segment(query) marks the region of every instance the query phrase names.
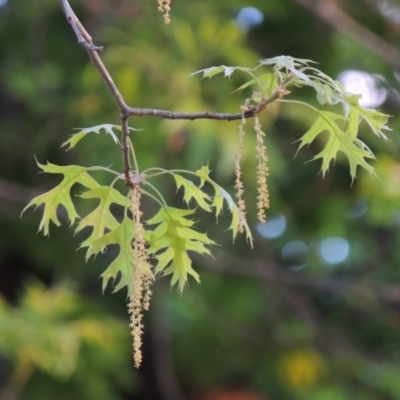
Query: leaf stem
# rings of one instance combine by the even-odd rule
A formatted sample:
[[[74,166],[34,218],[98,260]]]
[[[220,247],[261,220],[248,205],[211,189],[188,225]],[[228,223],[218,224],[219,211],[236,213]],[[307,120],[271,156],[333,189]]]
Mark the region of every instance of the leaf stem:
[[[157,198],[157,197],[146,191],[141,188],[139,188],[140,192],[145,195],[151,198],[161,206],[163,208],[168,206],[165,204]]]
[[[90,171],[95,171],[99,170],[111,173],[115,175],[118,175],[118,178],[121,174],[119,172],[112,170],[106,167],[96,166],[92,166],[94,167],[88,167],[87,170]]]
[[[133,144],[132,146],[132,141],[128,138],[130,146],[131,153],[135,168],[137,174],[139,174],[139,169],[137,159],[134,148]]]
[[[153,185],[149,182],[148,183],[145,179],[145,181],[143,181],[143,183],[151,187],[154,191],[159,197],[161,201],[164,205],[165,206],[167,206],[167,204],[164,198],[158,189]]]
[[[130,153],[131,143],[129,137],[128,116],[121,115],[121,120],[122,138],[121,142],[122,142],[123,157],[124,171],[125,180],[127,185],[132,189],[135,185],[132,179],[132,170],[130,160]],[[136,172],[139,173],[139,171]]]
[[[306,106],[314,111],[318,113],[320,113],[320,111],[314,107],[307,103],[301,101],[293,100],[278,99],[277,102],[289,103],[298,104],[305,106]]]

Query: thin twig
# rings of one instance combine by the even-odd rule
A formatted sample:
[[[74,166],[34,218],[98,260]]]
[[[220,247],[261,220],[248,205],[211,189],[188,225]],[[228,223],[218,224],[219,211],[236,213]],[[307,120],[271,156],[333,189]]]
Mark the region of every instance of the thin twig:
[[[67,0],[59,0],[60,5],[63,10],[66,17],[78,39],[78,43],[82,45],[87,49],[93,51],[101,51],[103,48],[99,46],[95,46],[92,41],[92,39],[85,29],[76,16]]]
[[[164,110],[149,109],[133,108],[128,108],[129,115],[134,116],[153,116],[160,117],[165,119],[180,120],[212,119],[217,120],[221,120],[230,121],[237,120],[242,118],[242,112],[231,114],[233,113],[215,113],[207,111],[195,113],[175,112]],[[245,114],[245,118],[250,118],[256,115],[259,111],[258,107],[254,106],[248,110]]]
[[[127,113],[131,116],[157,116],[166,119],[179,120],[185,120],[208,119],[229,121],[238,120],[243,118],[247,119],[256,116],[268,106],[272,104],[276,100],[281,98],[285,95],[284,89],[289,82],[289,79],[285,79],[281,84],[276,91],[271,94],[269,98],[262,98],[260,102],[256,105],[249,105],[244,112],[234,113],[215,113],[207,111],[194,113],[175,112],[164,110],[137,108],[127,107]]]

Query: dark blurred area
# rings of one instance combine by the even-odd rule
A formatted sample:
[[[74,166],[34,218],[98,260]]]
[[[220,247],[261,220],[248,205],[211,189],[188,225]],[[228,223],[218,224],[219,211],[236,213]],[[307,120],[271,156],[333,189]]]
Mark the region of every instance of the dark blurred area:
[[[377,179],[360,170],[352,183],[347,160],[339,158],[323,179],[319,160],[308,162],[322,149],[318,141],[297,153],[297,141],[315,121],[315,114],[297,105],[277,104],[261,116],[268,151],[270,204],[265,225],[257,224],[255,201],[257,190],[253,146],[255,139],[249,133],[243,166],[249,223],[256,239],[253,250],[242,236],[233,243],[227,214],[215,224],[214,216],[202,214],[196,226],[219,244],[212,257],[194,257],[194,267],[202,279],[199,286],[193,279],[181,297],[164,277],[156,282],[150,311],[145,315],[144,360],[141,369],[134,369],[125,293],[102,292],[99,277],[113,256],[112,250],[86,262],[79,246],[85,235],[74,236],[61,209],[62,227],[50,226],[50,239],[37,233],[41,212],[30,209],[21,217],[22,208],[34,197],[58,183],[60,176],[40,174],[35,158],[41,163],[113,166],[122,171],[121,151],[107,136],[95,135],[82,141],[76,149],[67,152],[59,146],[78,128],[119,122],[119,114],[103,82],[78,42],[56,1],[0,0],[0,356],[0,400],[72,399],[237,400],[400,400],[400,117],[400,2],[396,0],[267,0],[171,1],[171,24],[166,26],[154,0],[86,0],[70,3],[97,45],[104,45],[103,60],[129,105],[180,111],[239,112],[247,93],[232,93],[244,80],[236,72],[232,79],[188,77],[191,72],[219,64],[255,67],[258,60],[284,54],[316,61],[320,70],[341,81],[348,91],[362,94],[362,105],[390,114],[388,141],[380,140],[362,125],[361,137],[374,152]],[[215,121],[176,121],[136,117],[130,119],[130,126],[139,129],[132,138],[142,168],[154,167],[196,169],[208,163],[214,179],[233,194],[235,153],[237,149],[237,122]],[[172,205],[184,206],[171,181],[161,179],[157,185]],[[312,104],[317,103],[310,89],[298,89],[294,95]],[[155,214],[154,205],[145,203],[145,218]],[[88,207],[77,197],[77,209]]]

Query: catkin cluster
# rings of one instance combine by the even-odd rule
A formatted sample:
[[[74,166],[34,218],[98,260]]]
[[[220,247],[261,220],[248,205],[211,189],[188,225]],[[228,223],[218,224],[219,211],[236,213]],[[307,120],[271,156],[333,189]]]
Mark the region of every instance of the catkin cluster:
[[[170,9],[171,0],[157,0],[158,4],[158,11],[162,13],[164,13],[163,16],[165,23],[168,24],[171,22],[169,14],[171,7]]]
[[[263,224],[266,220],[265,209],[269,208],[269,194],[267,184],[267,177],[269,173],[268,164],[268,158],[266,154],[266,148],[264,142],[265,133],[262,131],[258,116],[256,116],[255,119],[254,129],[256,133],[256,158],[258,159],[257,172],[257,184],[258,188],[257,205],[258,215],[257,213],[258,220]]]
[[[246,120],[244,116],[245,111],[247,110],[246,104],[243,108],[243,114],[241,122],[239,126],[238,137],[239,143],[238,150],[235,157],[235,186],[236,196],[238,200],[237,205],[238,203],[239,214],[238,231],[243,234],[246,221],[246,206],[245,201],[243,197],[244,193],[244,186],[241,177],[242,174],[240,162],[243,156],[245,141],[244,142],[245,136],[244,125],[246,124]]]
[[[257,214],[258,220],[263,224],[266,220],[265,209],[269,208],[269,194],[267,184],[267,178],[269,174],[268,163],[268,158],[266,154],[266,147],[264,144],[265,133],[262,131],[258,116],[256,116],[255,119],[254,128],[256,135],[256,156],[258,163],[256,172],[257,176],[257,189],[258,193],[257,198]],[[248,104],[246,103],[242,108],[243,112],[242,119],[239,126],[238,137],[239,141],[238,148],[235,158],[235,188],[239,213],[238,231],[241,233],[244,231],[246,222],[246,205],[243,197],[244,193],[244,186],[241,178],[242,172],[240,162],[243,156],[245,141],[245,133],[244,128],[246,121],[244,114],[248,109]]]
[[[141,349],[142,343],[143,325],[142,321],[143,315],[143,310],[148,310],[150,302],[151,294],[150,286],[154,279],[149,262],[146,249],[146,241],[144,237],[144,228],[142,222],[142,213],[140,209],[140,204],[141,194],[138,186],[134,186],[131,192],[131,210],[133,217],[134,228],[132,233],[134,238],[132,245],[133,256],[132,260],[134,271],[132,279],[131,295],[129,296],[128,310],[130,317],[130,326],[133,339],[133,353],[135,366],[139,367],[142,361],[142,356]]]

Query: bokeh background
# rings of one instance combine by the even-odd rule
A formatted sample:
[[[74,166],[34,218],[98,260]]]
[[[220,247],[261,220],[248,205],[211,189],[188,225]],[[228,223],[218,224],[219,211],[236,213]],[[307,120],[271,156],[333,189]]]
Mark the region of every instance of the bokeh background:
[[[99,276],[113,256],[113,250],[85,264],[83,250],[76,250],[85,236],[73,236],[61,209],[62,228],[51,227],[51,239],[36,233],[41,211],[19,214],[30,199],[57,184],[59,177],[39,174],[35,159],[42,163],[122,166],[120,151],[109,138],[98,134],[84,140],[76,150],[66,152],[60,146],[76,128],[118,122],[118,113],[99,76],[78,44],[56,1],[0,0],[0,400],[72,399],[237,400],[400,400],[400,117],[400,2],[396,0],[243,0],[196,1],[172,0],[172,24],[165,26],[155,0],[86,0],[70,2],[96,42],[106,47],[101,55],[129,105],[185,111],[215,111],[238,112],[248,92],[230,93],[245,79],[235,73],[231,79],[188,77],[191,72],[218,64],[255,66],[257,60],[284,54],[317,61],[320,69],[343,82],[350,91],[363,94],[363,106],[376,108],[391,115],[389,141],[379,140],[363,125],[361,137],[376,154],[377,179],[361,170],[352,184],[347,161],[340,157],[323,180],[318,161],[307,162],[321,150],[321,141],[297,153],[296,141],[314,121],[315,115],[297,105],[275,105],[262,116],[269,156],[271,205],[265,226],[258,225],[254,207],[256,192],[254,138],[249,131],[243,165],[249,223],[256,239],[252,250],[242,237],[232,243],[227,214],[216,225],[209,215],[200,215],[197,227],[219,243],[211,258],[195,258],[195,267],[201,276],[201,286],[193,281],[182,296],[169,289],[168,279],[160,278],[155,285],[151,309],[145,317],[144,362],[139,371],[133,368],[125,293],[102,292]],[[215,180],[232,192],[234,156],[237,148],[237,122],[173,121],[139,117],[130,119],[131,126],[140,129],[133,138],[141,167],[155,166],[195,169],[209,162]],[[157,183],[171,204],[182,207],[182,200],[170,180]],[[305,89],[294,94],[314,104],[313,91]],[[145,204],[146,216],[154,212],[154,205]],[[79,209],[86,207],[77,199]]]

